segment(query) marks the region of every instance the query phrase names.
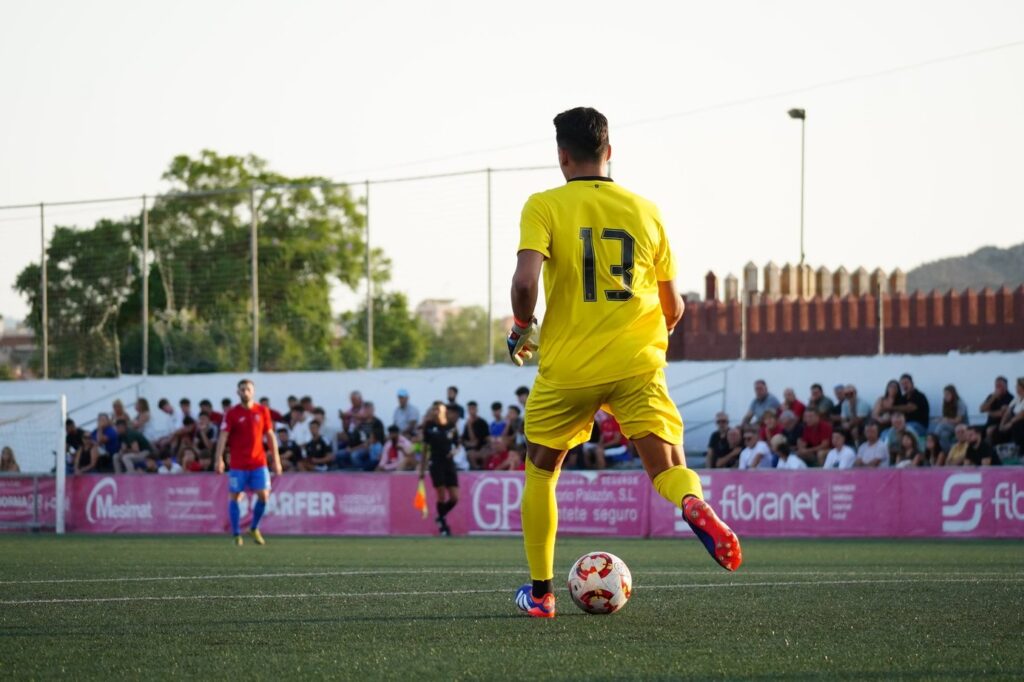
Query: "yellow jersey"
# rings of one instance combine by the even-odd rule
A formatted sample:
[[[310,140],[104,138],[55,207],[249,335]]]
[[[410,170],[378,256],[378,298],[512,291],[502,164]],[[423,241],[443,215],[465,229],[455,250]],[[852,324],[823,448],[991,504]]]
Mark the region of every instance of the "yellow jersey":
[[[664,367],[668,336],[658,294],[658,282],[675,280],[675,265],[658,209],[653,203],[615,184],[605,177],[574,178],[561,187],[532,195],[523,207],[519,250],[535,250],[545,256],[543,270],[546,310],[540,333],[540,375],[555,388],[578,388],[613,382]]]

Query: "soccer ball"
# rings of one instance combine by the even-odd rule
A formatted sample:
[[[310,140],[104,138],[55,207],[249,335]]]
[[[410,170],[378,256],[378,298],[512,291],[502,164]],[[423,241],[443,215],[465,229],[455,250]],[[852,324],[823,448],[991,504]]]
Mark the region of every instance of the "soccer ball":
[[[611,553],[597,551],[585,554],[575,561],[568,577],[568,586],[572,600],[583,611],[593,614],[610,614],[620,610],[626,603],[632,594],[632,581],[629,569],[621,559]]]

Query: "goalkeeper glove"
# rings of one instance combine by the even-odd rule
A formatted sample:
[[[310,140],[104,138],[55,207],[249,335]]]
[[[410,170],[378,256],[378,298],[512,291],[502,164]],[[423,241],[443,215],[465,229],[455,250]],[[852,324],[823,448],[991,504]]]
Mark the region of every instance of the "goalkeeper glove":
[[[514,322],[507,338],[507,344],[511,359],[515,365],[521,366],[533,356],[538,347],[537,335],[538,331],[536,318],[534,317],[526,324],[514,318]]]

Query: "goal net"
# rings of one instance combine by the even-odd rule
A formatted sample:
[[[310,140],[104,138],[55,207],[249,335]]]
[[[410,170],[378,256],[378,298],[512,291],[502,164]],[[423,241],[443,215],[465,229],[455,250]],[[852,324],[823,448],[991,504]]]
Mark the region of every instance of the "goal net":
[[[66,399],[64,395],[0,396],[0,452],[13,457],[21,473],[0,472],[0,528],[55,528],[59,534],[64,530],[65,440]]]

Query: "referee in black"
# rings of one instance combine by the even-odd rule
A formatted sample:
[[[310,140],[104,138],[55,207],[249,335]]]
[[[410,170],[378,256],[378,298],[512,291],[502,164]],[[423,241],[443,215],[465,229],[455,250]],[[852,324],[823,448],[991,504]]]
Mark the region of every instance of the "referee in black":
[[[450,536],[451,530],[446,520],[446,516],[456,505],[459,499],[458,478],[456,467],[453,459],[458,438],[455,424],[449,424],[446,404],[436,400],[429,409],[423,423],[423,440],[425,451],[420,461],[419,476],[422,481],[429,457],[429,469],[431,480],[436,492],[436,505],[437,515],[435,519],[441,535]]]

